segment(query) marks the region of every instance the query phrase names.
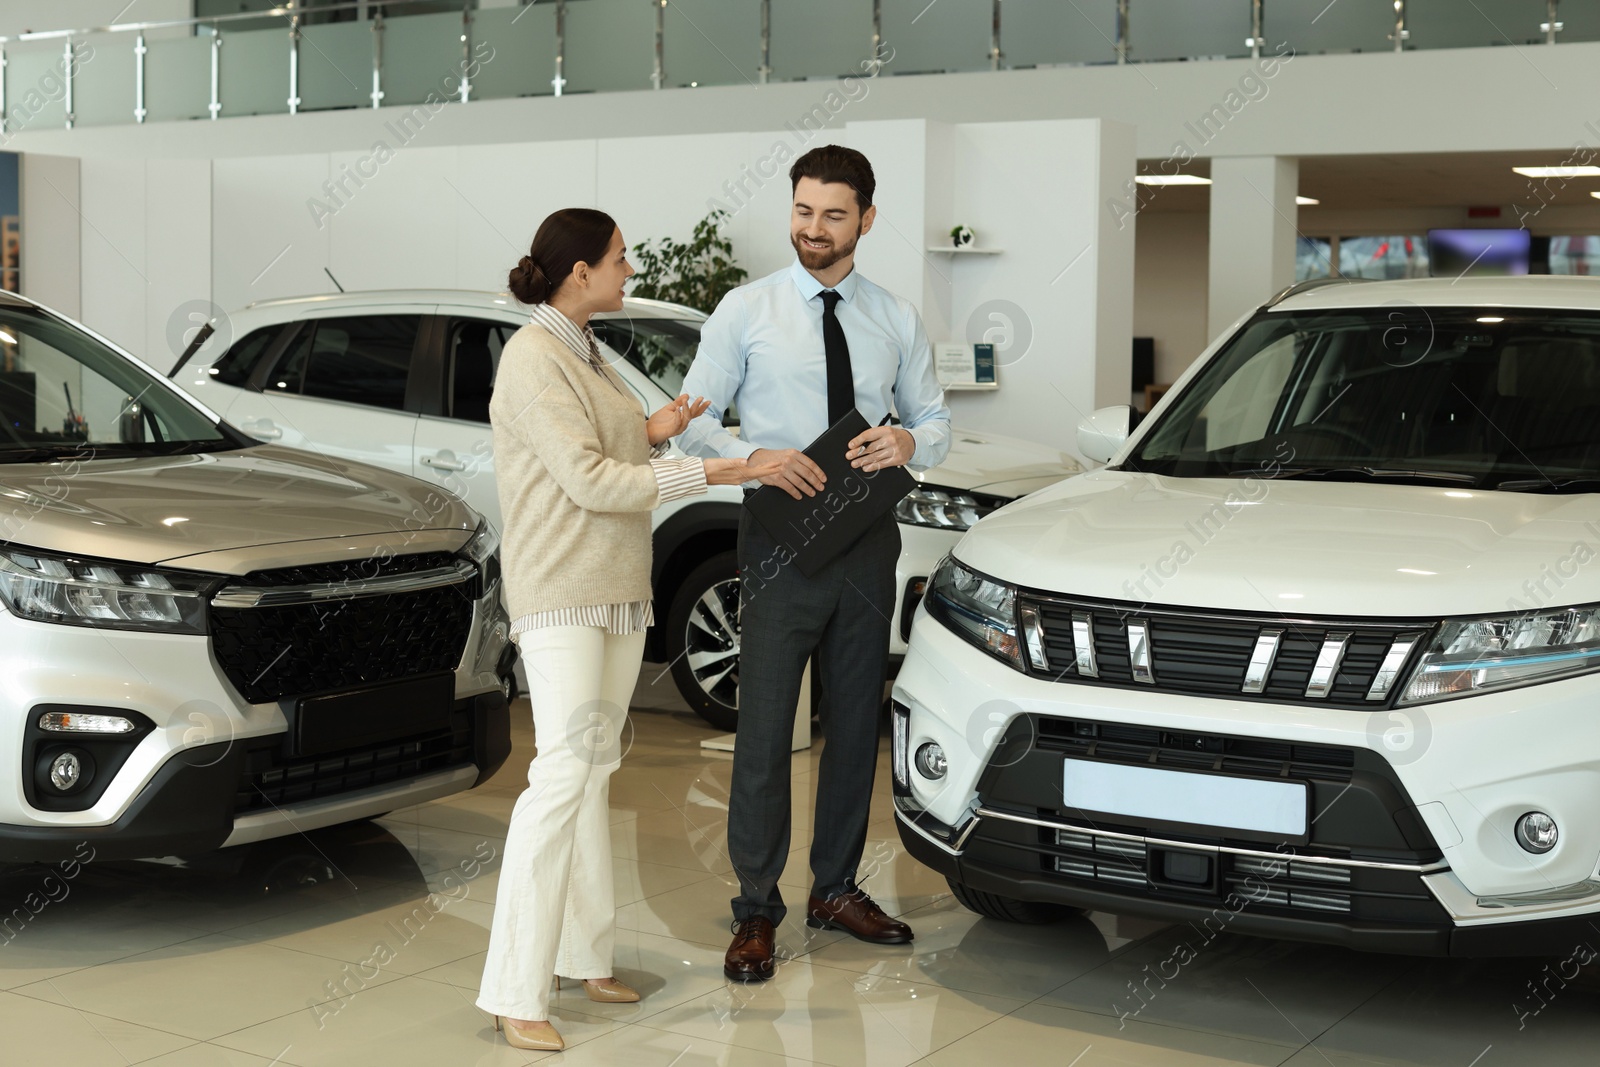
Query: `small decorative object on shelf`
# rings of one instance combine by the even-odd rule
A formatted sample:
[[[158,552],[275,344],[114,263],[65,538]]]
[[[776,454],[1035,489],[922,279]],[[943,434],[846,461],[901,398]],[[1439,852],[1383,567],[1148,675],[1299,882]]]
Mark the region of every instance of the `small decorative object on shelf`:
[[[963,248],[973,246],[975,239],[975,233],[970,227],[959,225],[951,229],[950,234],[954,247]]]

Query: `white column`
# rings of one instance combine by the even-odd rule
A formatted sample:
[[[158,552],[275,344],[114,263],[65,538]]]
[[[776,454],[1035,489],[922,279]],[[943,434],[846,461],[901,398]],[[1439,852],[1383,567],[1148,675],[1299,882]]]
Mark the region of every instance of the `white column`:
[[[1298,159],[1282,157],[1214,158],[1211,165],[1209,255],[1208,339],[1213,339],[1236,319],[1294,281],[1297,222]]]

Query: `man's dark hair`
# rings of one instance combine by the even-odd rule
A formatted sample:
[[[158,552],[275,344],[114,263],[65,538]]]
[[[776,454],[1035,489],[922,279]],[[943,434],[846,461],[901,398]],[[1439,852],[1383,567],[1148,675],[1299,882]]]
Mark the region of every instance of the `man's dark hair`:
[[[876,184],[871,164],[863,154],[853,149],[838,145],[824,145],[809,151],[796,160],[789,172],[792,193],[801,178],[811,178],[824,183],[841,183],[849,185],[855,192],[859,209],[864,213],[872,204]]]

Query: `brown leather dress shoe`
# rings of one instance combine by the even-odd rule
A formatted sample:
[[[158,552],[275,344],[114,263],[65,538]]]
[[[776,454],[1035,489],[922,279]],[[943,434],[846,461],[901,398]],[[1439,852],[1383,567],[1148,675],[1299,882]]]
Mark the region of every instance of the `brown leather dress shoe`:
[[[764,916],[754,916],[735,923],[735,936],[725,955],[724,972],[728,979],[741,982],[764,981],[772,978],[775,972],[775,930],[773,922]]]
[[[864,892],[859,889],[824,900],[813,896],[809,899],[806,924],[812,928],[841,930],[860,940],[881,944],[894,944],[907,943],[913,941],[913,933],[908,925],[890,917]]]

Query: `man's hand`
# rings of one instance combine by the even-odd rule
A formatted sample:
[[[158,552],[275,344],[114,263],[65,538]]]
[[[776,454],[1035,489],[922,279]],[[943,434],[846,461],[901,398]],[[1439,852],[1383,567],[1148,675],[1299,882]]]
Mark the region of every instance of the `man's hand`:
[[[780,486],[794,498],[799,499],[803,496],[814,496],[824,488],[825,476],[821,468],[801,451],[796,449],[758,449],[748,458],[749,465],[755,468],[777,463],[777,472],[759,479],[763,484]]]
[[[687,394],[682,394],[650,416],[646,422],[648,443],[653,447],[666,441],[684,431],[692,420],[707,410],[710,402],[702,398],[696,398],[691,402]]]
[[[901,427],[891,426],[882,426],[869,429],[848,442],[847,455],[852,467],[870,472],[885,468],[905,465],[912,457],[915,447],[915,440],[910,432]]]

